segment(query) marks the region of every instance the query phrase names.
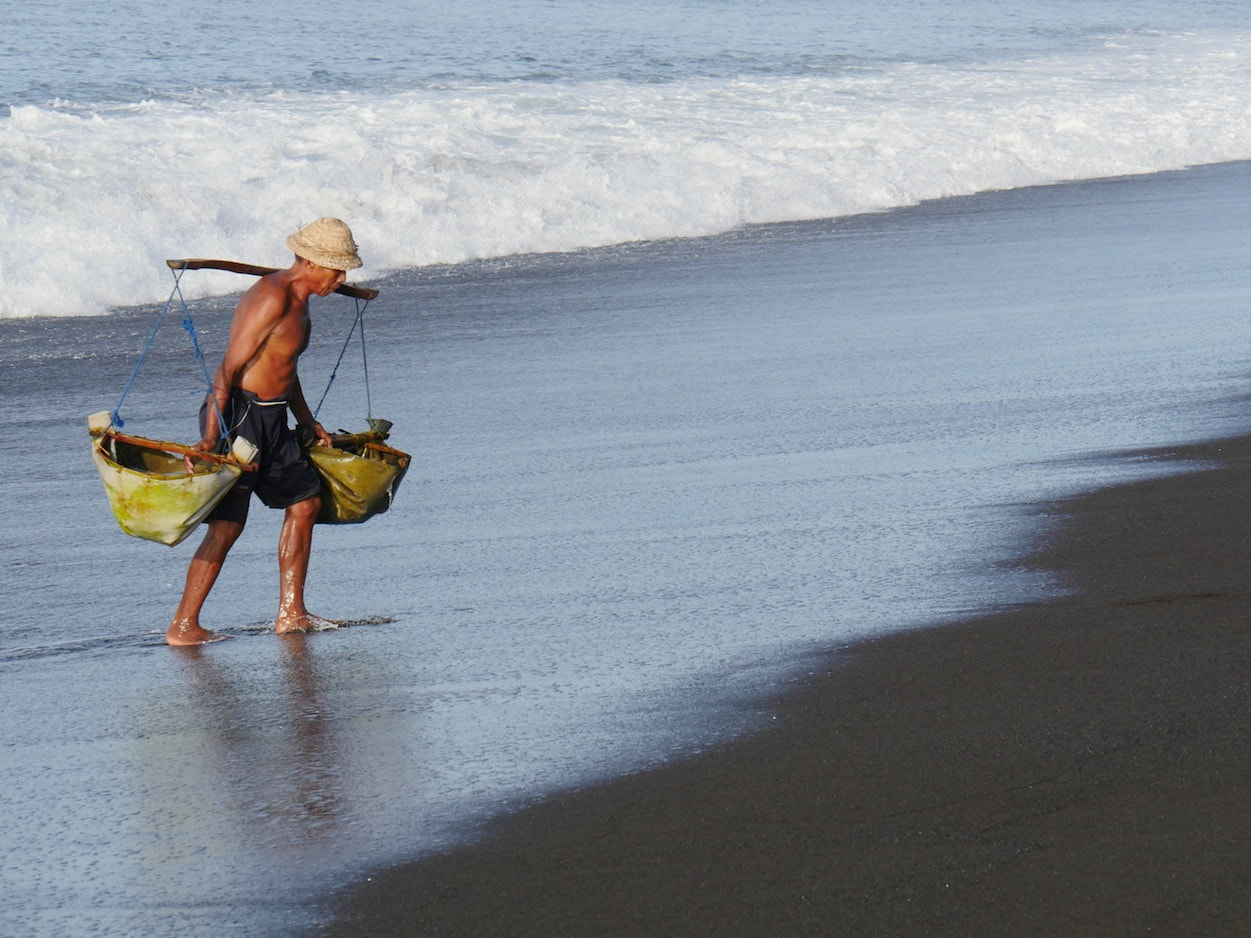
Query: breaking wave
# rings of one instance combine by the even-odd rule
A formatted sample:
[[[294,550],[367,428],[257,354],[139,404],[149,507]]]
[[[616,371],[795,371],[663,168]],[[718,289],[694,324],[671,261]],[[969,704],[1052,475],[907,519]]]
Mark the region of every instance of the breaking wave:
[[[965,64],[894,64],[825,75],[688,78],[667,82],[488,82],[402,91],[204,92],[89,107],[65,101],[16,106],[0,122],[0,221],[6,242],[0,260],[0,316],[99,314],[113,307],[162,300],[169,290],[166,256],[221,256],[265,264],[286,264],[283,234],[326,213],[350,220],[368,263],[358,280],[396,269],[528,253],[566,251],[634,241],[714,234],[747,225],[880,211],[941,197],[1063,181],[1152,172],[1251,158],[1251,32],[1124,36],[1077,55]],[[185,287],[215,294],[238,289],[237,277],[207,274]]]

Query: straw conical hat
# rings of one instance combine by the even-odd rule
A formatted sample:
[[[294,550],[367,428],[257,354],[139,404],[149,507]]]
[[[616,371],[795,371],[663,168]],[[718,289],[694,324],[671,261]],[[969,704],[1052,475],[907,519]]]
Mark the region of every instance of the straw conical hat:
[[[351,270],[363,266],[358,254],[358,249],[348,225],[338,218],[323,217],[301,228],[286,238],[285,245],[298,256],[322,267],[335,270]]]

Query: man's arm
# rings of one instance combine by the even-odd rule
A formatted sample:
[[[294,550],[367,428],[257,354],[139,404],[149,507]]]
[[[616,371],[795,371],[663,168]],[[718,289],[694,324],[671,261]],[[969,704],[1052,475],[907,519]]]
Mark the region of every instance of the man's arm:
[[[288,399],[290,410],[297,423],[311,425],[319,445],[332,446],[332,440],[321,424],[316,421],[305,399],[297,372]]]
[[[204,435],[194,449],[205,452],[214,450],[220,440],[222,429],[219,425],[218,415],[225,411],[232,393],[248,364],[255,358],[284,312],[281,294],[269,289],[263,289],[263,281],[243,296],[237,308],[232,323],[228,345],[222,361],[213,378],[211,392],[216,405],[207,412]]]

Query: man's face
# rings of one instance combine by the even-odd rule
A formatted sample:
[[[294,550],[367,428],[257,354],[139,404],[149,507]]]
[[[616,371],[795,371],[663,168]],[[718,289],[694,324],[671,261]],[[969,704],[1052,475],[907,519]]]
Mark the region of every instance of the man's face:
[[[317,276],[315,291],[319,296],[326,297],[346,281],[346,271],[333,269],[311,264],[312,269]]]

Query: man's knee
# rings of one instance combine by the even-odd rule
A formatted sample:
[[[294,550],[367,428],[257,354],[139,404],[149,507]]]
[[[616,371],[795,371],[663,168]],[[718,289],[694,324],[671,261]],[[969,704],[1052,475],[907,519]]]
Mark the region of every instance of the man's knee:
[[[223,559],[240,536],[244,527],[243,522],[228,521],[217,519],[207,522],[207,530],[195,556],[201,559]]]
[[[314,521],[319,513],[321,505],[321,495],[314,495],[293,504],[286,509],[288,516],[301,521]]]

